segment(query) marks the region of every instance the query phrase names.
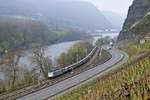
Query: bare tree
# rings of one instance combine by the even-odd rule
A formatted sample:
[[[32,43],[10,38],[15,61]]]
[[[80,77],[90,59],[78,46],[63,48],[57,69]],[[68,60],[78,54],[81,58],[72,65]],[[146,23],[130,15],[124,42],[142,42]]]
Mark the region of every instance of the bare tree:
[[[21,56],[21,50],[20,49],[16,49],[14,50],[8,50],[5,52],[5,56],[1,63],[2,64],[6,67],[5,70],[6,71],[9,73],[10,77],[10,79],[13,81],[11,82],[12,90],[15,86],[16,78],[17,78],[18,64],[19,61]]]
[[[48,70],[49,72],[51,65],[52,67],[52,61],[49,57],[45,57],[45,52],[44,48],[38,47],[39,48],[34,48],[33,53],[33,58],[32,56],[33,62],[33,63],[37,65],[37,66],[40,70],[42,73],[45,79],[49,78],[48,77]]]

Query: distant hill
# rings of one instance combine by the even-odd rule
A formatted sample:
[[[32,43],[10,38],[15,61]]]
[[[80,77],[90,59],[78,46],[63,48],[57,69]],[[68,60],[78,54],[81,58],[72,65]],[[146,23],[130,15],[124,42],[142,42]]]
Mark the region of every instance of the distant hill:
[[[101,13],[95,6],[90,3],[80,1],[72,0],[0,0],[0,53],[4,51],[5,49],[10,48],[25,47],[29,47],[38,43],[38,44],[42,44],[44,45],[58,42],[63,41],[67,41],[81,39],[87,34],[81,30],[90,30],[112,28],[113,26]]]
[[[79,1],[73,0],[32,0],[0,0],[0,15],[5,15],[24,16],[33,17],[39,20],[41,20],[48,24],[50,26],[54,28],[63,27],[72,27],[80,29],[99,29],[112,28],[113,26],[101,13],[95,6],[90,3],[86,2]]]
[[[124,16],[122,16],[114,12],[108,11],[102,11],[102,14],[106,17],[109,22],[111,22],[114,28],[117,28],[121,29],[123,25],[125,17],[124,19]]]
[[[78,30],[70,29],[72,28],[68,29],[58,30],[53,30],[49,29],[47,25],[46,25],[42,22],[35,19],[29,17],[19,16],[1,16],[0,19],[0,53],[2,53],[5,49],[12,48],[23,48],[25,47],[32,48],[30,47],[39,44],[45,45],[49,45],[53,43],[64,41],[68,41],[80,39],[84,38],[85,34],[85,33]]]
[[[16,47],[27,46],[31,45],[31,44],[36,42],[37,43],[43,44],[43,43],[47,44],[46,43],[50,42],[48,36],[50,36],[48,28],[42,23],[39,21],[29,18],[23,18],[19,17],[21,18],[15,17],[8,17],[4,16],[6,17],[0,17],[0,51],[2,51],[2,49],[7,48]]]

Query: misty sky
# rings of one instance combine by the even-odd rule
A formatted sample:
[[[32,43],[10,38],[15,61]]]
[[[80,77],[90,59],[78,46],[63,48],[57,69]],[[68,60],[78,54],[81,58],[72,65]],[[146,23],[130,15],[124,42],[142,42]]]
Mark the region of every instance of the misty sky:
[[[132,4],[133,0],[85,0],[83,1],[88,1],[93,3],[95,5],[102,11],[112,11],[122,15],[123,16],[125,16],[127,14],[129,6]]]

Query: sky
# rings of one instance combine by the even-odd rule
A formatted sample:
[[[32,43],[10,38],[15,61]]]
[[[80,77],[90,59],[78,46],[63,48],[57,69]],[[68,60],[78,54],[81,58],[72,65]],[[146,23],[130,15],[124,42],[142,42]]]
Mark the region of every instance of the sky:
[[[110,11],[120,14],[122,16],[126,16],[128,11],[129,6],[132,4],[133,0],[84,0],[82,1],[87,1],[93,3],[96,7],[102,11]]]

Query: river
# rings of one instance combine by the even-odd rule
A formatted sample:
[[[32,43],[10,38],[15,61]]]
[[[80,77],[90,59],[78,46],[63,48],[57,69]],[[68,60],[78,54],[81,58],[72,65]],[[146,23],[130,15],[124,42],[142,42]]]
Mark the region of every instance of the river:
[[[50,46],[47,46],[46,49],[46,56],[50,57],[53,61],[59,57],[63,52],[65,52],[76,43],[79,41],[72,41],[70,42],[65,42],[54,44]],[[21,66],[24,68],[26,68],[30,70],[35,66],[32,62],[31,55],[32,57],[32,54],[30,50],[24,52],[24,56],[22,57],[21,58],[19,64]],[[104,36],[102,37],[109,36],[113,38],[117,36],[119,34],[117,33],[106,33],[101,35]],[[0,72],[0,79],[4,79],[3,76],[4,76],[2,72]],[[100,37],[94,37],[95,41],[96,40]]]
[[[70,48],[77,42],[79,41],[72,41],[70,42],[65,42],[54,44],[53,45],[44,47],[45,48],[45,52],[46,56],[47,57],[51,58],[52,61],[56,61],[54,60],[57,59],[61,54],[65,52]],[[29,69],[30,70],[35,66],[32,62],[32,52],[30,51],[26,51],[23,57],[21,57],[19,64],[19,65],[24,67],[25,68]]]

